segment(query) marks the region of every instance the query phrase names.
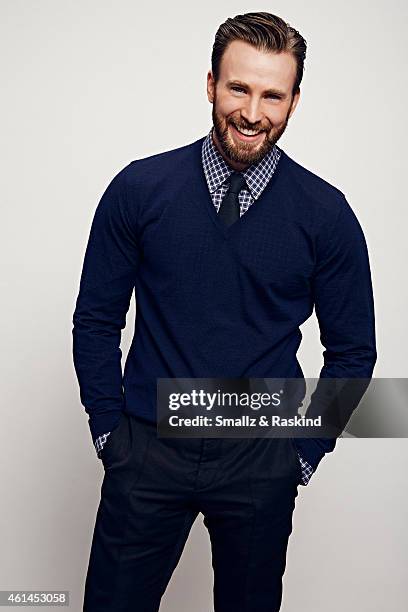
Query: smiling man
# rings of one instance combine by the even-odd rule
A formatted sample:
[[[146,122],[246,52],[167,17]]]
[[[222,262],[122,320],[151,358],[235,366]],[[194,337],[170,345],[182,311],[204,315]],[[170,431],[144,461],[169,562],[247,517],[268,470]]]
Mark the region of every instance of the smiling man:
[[[277,53],[262,51],[242,40],[233,40],[226,49],[223,55],[221,65],[216,71],[216,76],[209,70],[207,78],[207,93],[209,101],[213,103],[212,119],[214,128],[213,137],[214,143],[224,159],[234,170],[243,171],[251,164],[256,165],[272,150],[275,144],[283,134],[299,100],[300,90],[293,91],[296,80],[297,68],[296,58],[288,50]]]
[[[88,242],[73,321],[73,355],[81,393],[95,447],[105,469],[85,587],[84,608],[85,612],[156,612],[195,519],[201,512],[211,540],[215,612],[276,612],[280,609],[288,540],[292,530],[292,517],[299,485],[307,485],[322,458],[335,447],[335,439],[271,438],[158,438],[156,434],[157,378],[223,378],[227,379],[302,378],[303,373],[296,356],[302,337],[299,327],[315,310],[325,351],[320,378],[371,378],[376,358],[373,296],[367,247],[361,226],[342,192],[289,157],[278,144],[299,101],[306,44],[300,33],[276,16],[261,11],[227,19],[216,32],[206,89],[214,122],[208,134],[187,145],[129,163],[111,180],[96,209]],[[122,376],[120,341],[133,291],[136,297],[135,333]]]

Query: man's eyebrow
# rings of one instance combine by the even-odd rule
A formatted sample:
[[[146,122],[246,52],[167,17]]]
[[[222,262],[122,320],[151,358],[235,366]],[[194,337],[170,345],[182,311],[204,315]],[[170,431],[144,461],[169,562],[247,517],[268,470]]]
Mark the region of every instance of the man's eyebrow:
[[[227,87],[235,85],[250,90],[250,87],[245,83],[241,81],[237,80],[228,80],[226,83]],[[275,88],[271,88],[266,90],[262,93],[267,94],[278,95],[282,97],[283,97],[287,96],[285,92]]]

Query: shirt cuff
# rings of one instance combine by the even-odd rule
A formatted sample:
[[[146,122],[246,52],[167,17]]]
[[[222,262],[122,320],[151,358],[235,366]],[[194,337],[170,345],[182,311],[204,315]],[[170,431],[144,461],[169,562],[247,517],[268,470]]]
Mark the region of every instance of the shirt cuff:
[[[311,465],[298,453],[297,452],[301,465],[302,475],[301,484],[306,485],[307,485],[314,471]]]
[[[94,444],[95,448],[98,458],[100,458],[102,449],[107,439],[111,432],[107,432],[103,434],[102,434],[95,439]]]

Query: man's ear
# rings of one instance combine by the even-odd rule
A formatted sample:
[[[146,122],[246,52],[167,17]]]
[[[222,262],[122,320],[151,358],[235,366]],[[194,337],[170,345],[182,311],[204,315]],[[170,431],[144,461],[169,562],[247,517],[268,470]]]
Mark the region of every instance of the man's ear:
[[[213,103],[214,99],[215,85],[215,83],[212,72],[210,69],[207,74],[207,96],[210,103]]]
[[[292,100],[291,107],[288,117],[289,118],[291,117],[295,110],[299,100],[300,96],[300,88],[294,95]]]

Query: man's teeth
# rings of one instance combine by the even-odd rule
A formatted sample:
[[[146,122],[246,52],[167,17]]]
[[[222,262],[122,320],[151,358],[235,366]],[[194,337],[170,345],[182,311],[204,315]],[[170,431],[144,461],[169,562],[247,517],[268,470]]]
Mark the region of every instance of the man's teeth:
[[[262,131],[260,130],[256,131],[254,130],[250,130],[243,128],[236,128],[238,131],[245,135],[251,136],[254,135],[258,134]]]

